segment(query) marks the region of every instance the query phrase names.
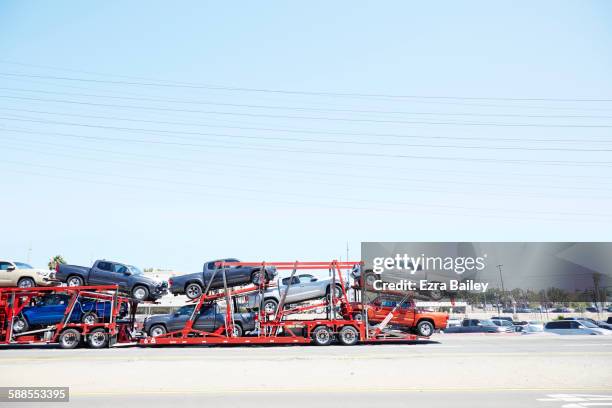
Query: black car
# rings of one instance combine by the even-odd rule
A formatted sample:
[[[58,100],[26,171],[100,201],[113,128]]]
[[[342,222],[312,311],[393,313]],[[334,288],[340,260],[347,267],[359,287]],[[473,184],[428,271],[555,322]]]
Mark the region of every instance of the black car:
[[[192,315],[196,304],[192,304],[181,307],[175,313],[160,315],[154,315],[145,319],[143,326],[143,331],[151,337],[156,337],[174,331],[181,330]],[[220,311],[217,304],[210,304],[208,305],[203,305],[195,319],[193,325],[193,329],[208,332],[213,332],[225,325],[225,314]],[[251,331],[255,330],[255,313],[233,313],[234,327],[234,336],[239,337]]]
[[[461,326],[456,326],[448,327],[442,331],[445,333],[507,333],[515,331],[510,328],[496,325],[492,320],[486,319],[463,319]]]
[[[200,272],[174,277],[169,280],[170,292],[175,295],[180,295],[185,294],[188,298],[193,299],[199,298],[211,280],[210,289],[220,289],[224,287],[223,271],[222,262],[231,263],[240,263],[237,259],[231,258],[204,263],[203,272]],[[276,267],[266,267],[263,275],[260,266],[249,266],[233,265],[225,268],[228,287],[245,285],[251,283],[259,285],[263,276],[266,282],[275,278],[277,274]]]

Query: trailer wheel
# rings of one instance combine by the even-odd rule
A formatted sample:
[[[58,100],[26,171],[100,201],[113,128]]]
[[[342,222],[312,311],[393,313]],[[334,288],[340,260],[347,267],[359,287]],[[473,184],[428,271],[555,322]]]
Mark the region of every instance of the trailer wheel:
[[[75,275],[69,276],[66,282],[69,287],[82,286],[84,285],[84,281],[82,277]]]
[[[107,333],[105,329],[101,328],[93,329],[88,336],[88,343],[89,347],[95,349],[99,349],[107,347],[109,338]]]
[[[19,279],[18,284],[17,286],[20,288],[31,288],[36,286],[35,282],[32,278],[28,277],[24,277],[24,278]]]
[[[338,335],[339,340],[342,345],[348,345],[346,346],[355,345],[359,340],[359,332],[354,327],[350,326],[344,326],[340,331]]]
[[[417,328],[417,334],[424,337],[428,337],[432,335],[434,331],[434,327],[432,323],[428,321],[422,321],[418,323]]]
[[[59,344],[61,348],[66,349],[72,349],[76,348],[79,344],[81,339],[81,334],[75,329],[67,329],[60,334],[59,339]]]
[[[92,325],[98,322],[98,316],[94,313],[90,313],[92,312],[84,314],[81,320],[82,323],[88,325]]]
[[[142,286],[137,286],[133,288],[132,293],[133,298],[137,300],[142,301],[146,300],[149,296],[149,291],[146,287]]]
[[[315,345],[322,346],[326,346],[331,344],[333,340],[333,336],[331,330],[326,326],[319,326],[313,330],[312,335],[313,340]]]
[[[13,325],[13,332],[18,333],[25,332],[29,329],[29,325],[25,318],[21,316],[19,316],[14,320]]]
[[[186,286],[185,291],[186,296],[190,299],[195,299],[199,298],[202,294],[202,287],[197,283],[191,283]]]

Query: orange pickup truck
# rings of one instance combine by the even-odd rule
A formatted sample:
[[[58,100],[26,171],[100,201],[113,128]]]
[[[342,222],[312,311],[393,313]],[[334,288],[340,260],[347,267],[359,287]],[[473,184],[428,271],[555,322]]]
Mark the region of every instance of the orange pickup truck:
[[[368,323],[381,323],[397,305],[402,302],[396,310],[389,323],[394,326],[398,326],[404,328],[409,328],[418,335],[427,337],[434,333],[436,329],[445,329],[449,318],[448,313],[442,312],[433,312],[422,310],[416,307],[414,303],[411,299],[402,301],[402,297],[388,296],[381,295],[368,304]],[[357,320],[363,320],[363,311],[361,303],[355,302],[350,304],[354,312],[352,317]]]

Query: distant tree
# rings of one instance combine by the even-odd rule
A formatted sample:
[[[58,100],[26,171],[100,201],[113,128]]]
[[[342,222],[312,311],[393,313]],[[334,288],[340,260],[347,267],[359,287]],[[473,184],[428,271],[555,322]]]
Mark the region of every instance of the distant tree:
[[[50,270],[54,270],[55,269],[57,264],[66,264],[66,262],[62,255],[56,255],[49,261],[48,266]]]

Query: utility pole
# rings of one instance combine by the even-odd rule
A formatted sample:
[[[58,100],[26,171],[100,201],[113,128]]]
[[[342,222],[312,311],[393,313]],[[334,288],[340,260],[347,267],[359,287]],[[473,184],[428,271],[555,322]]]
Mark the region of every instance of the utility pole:
[[[497,267],[499,271],[501,286],[501,291],[502,291],[501,295],[502,301],[505,294],[505,290],[504,286],[502,268],[503,264],[498,264]],[[498,315],[500,314],[499,307],[499,301],[498,304]]]

